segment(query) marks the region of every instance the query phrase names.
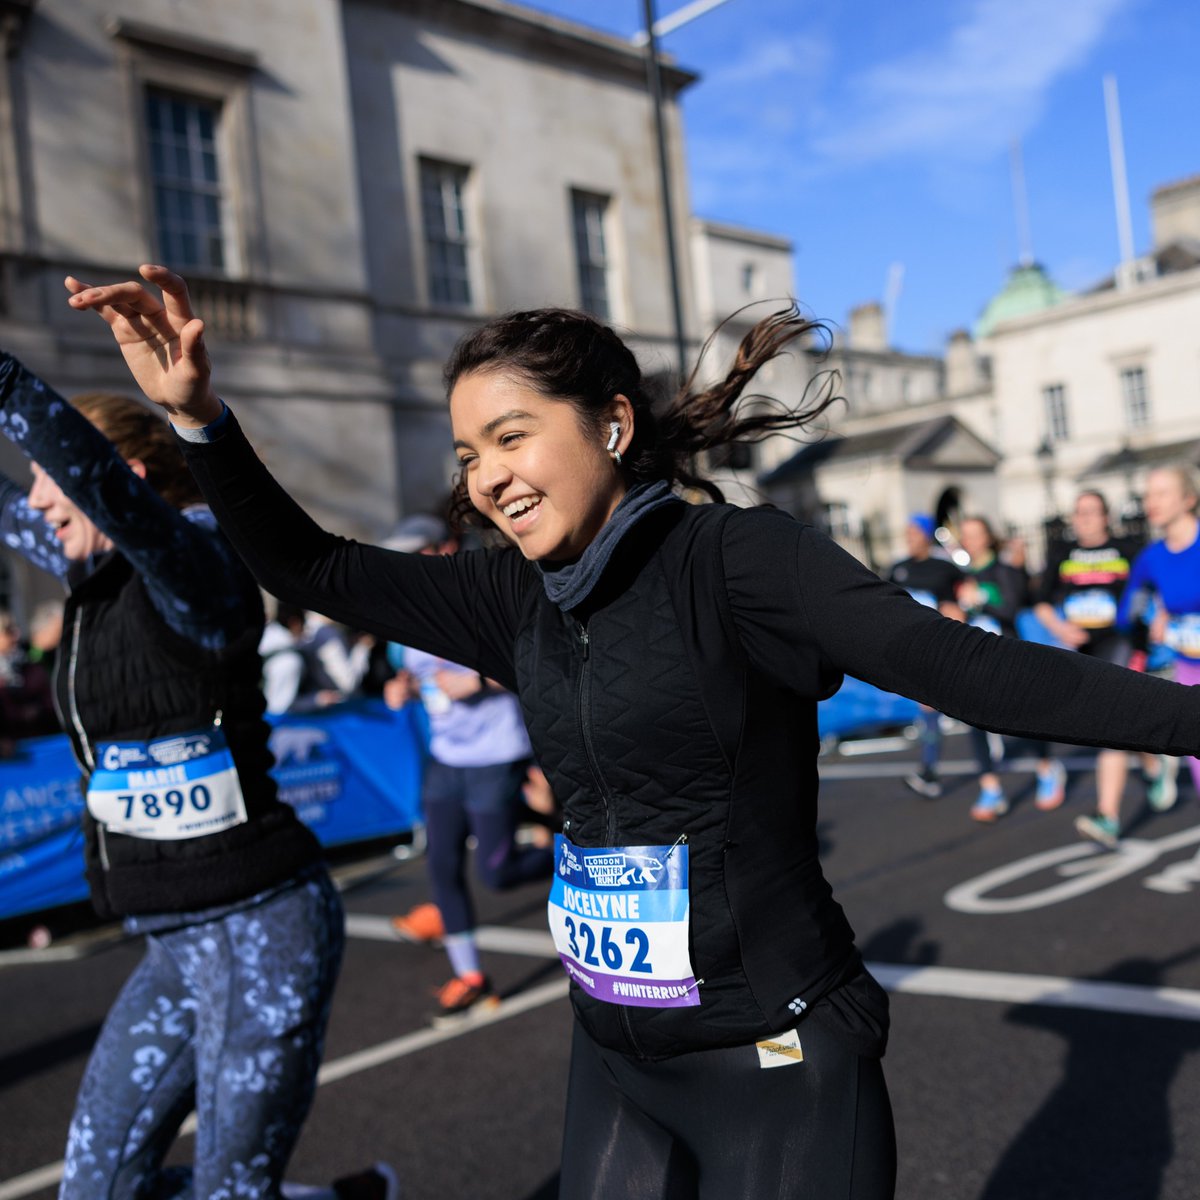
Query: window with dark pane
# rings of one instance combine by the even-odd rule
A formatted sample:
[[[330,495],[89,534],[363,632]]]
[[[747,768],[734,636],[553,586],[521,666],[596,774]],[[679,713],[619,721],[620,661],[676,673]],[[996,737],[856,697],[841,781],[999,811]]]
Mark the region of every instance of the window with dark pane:
[[[221,105],[216,102],[150,87],[145,94],[150,170],[158,257],[166,264],[181,268],[222,271],[226,266],[223,234],[217,140]]]
[[[1145,369],[1141,366],[1133,366],[1120,370],[1120,380],[1127,425],[1133,429],[1144,428],[1150,424],[1151,415],[1150,400]]]
[[[581,308],[604,320],[610,317],[608,278],[609,265],[605,229],[609,201],[608,197],[573,189],[571,195]]]
[[[1044,405],[1047,434],[1052,441],[1061,442],[1068,440],[1070,436],[1070,427],[1065,384],[1053,384],[1043,388],[1042,392]]]
[[[828,534],[835,539],[840,538],[844,539],[853,536],[850,506],[845,502],[831,501],[821,505],[821,522]]]
[[[420,184],[422,215],[426,248],[427,275],[430,301],[435,304],[468,308],[472,302],[469,266],[469,246],[465,202],[468,168],[423,158],[420,163]]]

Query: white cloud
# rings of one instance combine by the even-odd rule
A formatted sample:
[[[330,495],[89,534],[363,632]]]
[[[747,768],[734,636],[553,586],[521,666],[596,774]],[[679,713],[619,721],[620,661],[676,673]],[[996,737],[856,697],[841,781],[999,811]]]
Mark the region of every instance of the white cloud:
[[[758,87],[782,80],[792,87],[803,86],[808,82],[819,82],[825,76],[832,57],[832,47],[826,39],[810,34],[802,33],[751,43],[738,58],[705,74],[703,86],[710,90],[740,87],[751,85]]]
[[[990,157],[1033,126],[1040,115],[1048,90],[1058,79],[1085,61],[1116,14],[1137,0],[971,0],[963,17],[941,45],[874,66],[847,81],[842,117],[813,142],[814,150],[832,163],[866,163],[893,157],[932,154],[970,161]]]

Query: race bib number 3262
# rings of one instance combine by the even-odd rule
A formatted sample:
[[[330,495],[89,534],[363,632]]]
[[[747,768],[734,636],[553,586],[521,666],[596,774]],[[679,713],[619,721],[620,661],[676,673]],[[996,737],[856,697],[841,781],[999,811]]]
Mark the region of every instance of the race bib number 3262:
[[[568,974],[587,994],[609,1003],[660,1008],[698,1005],[700,1000],[688,948],[690,905],[688,886],[688,847],[681,843],[674,846],[638,846],[581,849],[559,834],[555,842],[555,874],[548,905],[549,924],[559,955]]]
[[[142,742],[105,743],[97,746],[96,767],[89,782],[86,805],[93,818],[111,832],[151,840],[183,840],[211,834],[247,821],[245,802],[232,755],[219,727],[169,736]]]

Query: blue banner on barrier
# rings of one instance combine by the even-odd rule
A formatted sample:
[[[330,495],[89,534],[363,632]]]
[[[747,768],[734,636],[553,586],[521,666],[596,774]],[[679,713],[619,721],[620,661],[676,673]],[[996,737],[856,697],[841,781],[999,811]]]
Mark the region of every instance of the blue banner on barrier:
[[[420,790],[425,741],[412,704],[397,714],[377,700],[361,700],[313,713],[272,718],[271,747],[278,761],[274,773],[281,795],[327,847],[410,832],[420,816]],[[85,900],[79,775],[65,736],[59,736],[22,741],[15,756],[0,762],[0,919]]]
[[[840,690],[832,697],[818,704],[818,729],[821,737],[842,737],[852,734],[865,734],[885,727],[906,725],[916,718],[920,707],[915,701],[880,689],[853,677],[846,676]]]

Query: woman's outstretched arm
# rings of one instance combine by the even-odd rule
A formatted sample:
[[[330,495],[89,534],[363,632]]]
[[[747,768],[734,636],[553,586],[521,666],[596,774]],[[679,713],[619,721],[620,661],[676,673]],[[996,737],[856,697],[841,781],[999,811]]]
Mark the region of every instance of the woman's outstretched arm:
[[[743,513],[728,522],[723,546],[730,603],[738,634],[753,665],[785,686],[824,680],[826,694],[843,672],[922,702],[968,723],[1000,733],[1102,747],[1190,755],[1200,749],[1200,689],[1187,688],[1074,653],[987,633],[947,619],[913,601],[902,589],[881,580],[825,536],[776,512]]]

